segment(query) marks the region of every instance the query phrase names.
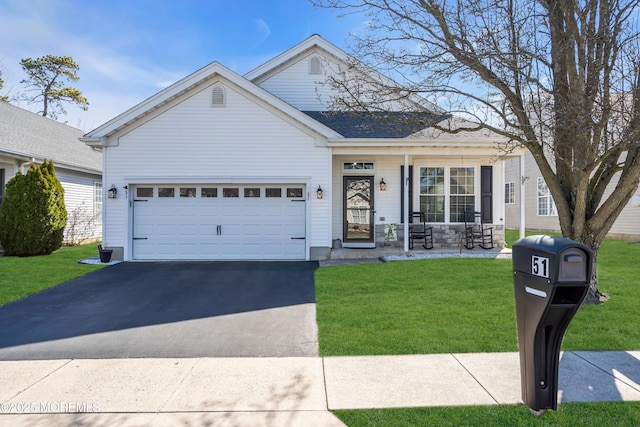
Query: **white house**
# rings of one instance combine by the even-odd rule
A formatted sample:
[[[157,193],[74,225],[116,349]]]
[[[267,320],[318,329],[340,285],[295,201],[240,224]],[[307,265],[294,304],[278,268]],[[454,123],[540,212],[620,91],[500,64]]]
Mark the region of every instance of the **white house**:
[[[68,220],[64,236],[65,241],[75,243],[86,240],[100,238],[102,231],[102,151],[87,146],[78,140],[84,133],[80,130],[4,102],[0,102],[0,205],[2,201],[5,183],[19,171],[26,172],[32,163],[41,164],[45,159],[53,161],[57,177],[64,189],[64,200],[68,215]]]
[[[343,247],[374,247],[384,243],[383,225],[396,223],[401,244],[408,252],[408,243],[402,239],[408,229],[409,211],[424,211],[428,223],[434,226],[435,245],[459,245],[464,210],[481,210],[486,221],[494,225],[496,245],[503,241],[504,197],[504,167],[497,157],[498,136],[489,134],[437,134],[428,129],[431,122],[454,119],[434,108],[429,112],[417,101],[414,112],[389,111],[384,113],[358,114],[346,112],[328,112],[332,92],[325,75],[341,67],[348,56],[316,34],[242,77],[217,62],[202,68],[85,135],[81,140],[103,150],[105,199],[102,244],[114,250],[114,257],[126,260],[185,259],[278,259],[309,260],[326,258],[338,240]],[[422,115],[423,125],[403,123],[403,114]],[[363,79],[381,79],[374,71]]]
[[[520,228],[523,219],[527,230],[560,232],[560,227],[556,207],[546,183],[535,161],[530,153],[526,152],[522,162],[516,158],[505,160],[505,227],[515,229]],[[636,193],[624,208],[609,232],[608,237],[640,242],[640,186]],[[606,198],[617,184],[615,177],[607,188],[605,194]],[[521,193],[524,189],[524,196],[521,202]]]

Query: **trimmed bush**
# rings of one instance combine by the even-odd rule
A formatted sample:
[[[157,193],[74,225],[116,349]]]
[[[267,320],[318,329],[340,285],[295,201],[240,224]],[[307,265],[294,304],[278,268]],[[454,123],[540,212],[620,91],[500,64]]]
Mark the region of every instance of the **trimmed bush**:
[[[63,239],[63,235],[67,220],[67,213],[64,201],[64,190],[56,176],[53,163],[46,160],[40,167],[33,163],[25,175],[20,172],[7,182],[5,190],[3,203],[0,207],[0,241],[7,255],[28,256],[49,254],[61,247]]]

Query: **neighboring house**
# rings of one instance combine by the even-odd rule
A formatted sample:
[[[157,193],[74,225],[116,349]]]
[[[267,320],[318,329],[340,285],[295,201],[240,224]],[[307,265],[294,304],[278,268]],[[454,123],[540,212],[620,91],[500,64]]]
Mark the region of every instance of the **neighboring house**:
[[[436,110],[424,111],[425,100],[416,100],[413,112],[364,113],[328,112],[332,91],[325,74],[344,66],[348,55],[316,34],[242,77],[217,62],[202,68],[85,135],[81,140],[104,151],[104,192],[110,192],[104,207],[104,245],[114,249],[114,257],[124,259],[322,259],[328,257],[332,246],[371,248],[384,243],[384,224],[397,224],[399,243],[408,251],[408,243],[402,239],[408,229],[409,211],[425,211],[427,223],[434,225],[435,245],[459,247],[465,209],[482,210],[485,221],[494,225],[497,246],[503,242],[504,195],[503,162],[497,160],[497,144],[502,138],[488,133],[439,134],[428,128],[428,123],[445,120],[455,126],[457,119]],[[406,123],[406,116],[422,115],[424,124]],[[382,79],[375,71],[362,79]]]
[[[2,200],[6,182],[19,171],[26,172],[32,163],[41,164],[45,159],[53,161],[57,177],[64,189],[64,200],[68,215],[68,220],[64,238],[67,243],[100,238],[102,233],[102,155],[100,151],[87,146],[78,140],[82,135],[82,131],[4,102],[0,102],[0,204]]]
[[[520,229],[522,211],[520,201],[522,188],[524,188],[524,221],[526,230],[560,232],[559,221],[555,204],[545,181],[532,155],[527,151],[523,159],[524,167],[521,166],[520,159],[513,158],[505,161],[505,228]],[[621,213],[612,227],[608,235],[609,237],[633,241],[640,241],[640,187]],[[606,189],[605,198],[615,186],[617,182],[615,177]]]

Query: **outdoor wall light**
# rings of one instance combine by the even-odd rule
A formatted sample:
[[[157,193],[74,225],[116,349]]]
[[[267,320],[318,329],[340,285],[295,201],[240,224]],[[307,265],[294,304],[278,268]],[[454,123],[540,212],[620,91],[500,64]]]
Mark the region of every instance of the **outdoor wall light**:
[[[386,184],[384,180],[384,178],[383,178],[380,180],[379,187],[381,191],[386,191]]]
[[[108,198],[111,199],[116,199],[117,197],[117,188],[112,184],[111,188],[108,189]]]
[[[319,184],[317,191],[317,199],[323,199],[323,191],[320,185]]]

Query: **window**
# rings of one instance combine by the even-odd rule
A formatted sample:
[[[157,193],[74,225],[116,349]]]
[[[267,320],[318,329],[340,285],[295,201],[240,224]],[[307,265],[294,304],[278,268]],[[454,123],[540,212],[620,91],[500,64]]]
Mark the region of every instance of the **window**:
[[[212,89],[212,106],[215,107],[224,107],[225,105],[225,92],[223,87],[217,86]]]
[[[196,196],[196,188],[194,187],[190,187],[186,188],[182,187],[180,189],[180,197],[195,198]]]
[[[557,211],[552,197],[548,187],[546,183],[542,177],[537,178],[537,212],[538,216],[557,216]]]
[[[505,204],[515,204],[515,182],[508,182],[506,183],[505,184]]]
[[[239,196],[239,188],[223,188],[223,197],[226,198],[238,198]]]
[[[420,169],[420,211],[425,213],[425,222],[444,222],[445,214],[445,187],[444,168],[440,167],[426,167]]]
[[[175,188],[171,187],[162,187],[158,189],[158,197],[163,198],[170,198],[175,197]]]
[[[102,222],[102,214],[103,202],[102,197],[103,199],[102,182],[94,182],[94,216],[96,223],[101,224]]]
[[[426,222],[464,222],[464,212],[468,210],[475,210],[476,198],[475,167],[420,167],[420,211],[424,212]]]
[[[280,188],[266,188],[266,197],[269,198],[281,198],[282,196],[282,189]]]
[[[464,212],[468,210],[475,210],[475,173],[473,167],[456,167],[450,169],[450,222],[464,222]]]
[[[303,196],[303,189],[301,188],[287,188],[287,197],[290,198],[302,198]]]
[[[244,197],[247,198],[258,198],[262,195],[261,194],[260,188],[245,188],[244,191]]]
[[[214,198],[218,196],[218,193],[217,188],[211,188],[203,187],[201,190],[201,197],[206,198]]]
[[[141,198],[149,198],[153,197],[153,193],[154,189],[150,187],[139,187],[137,188],[136,189],[136,197]]]
[[[357,208],[353,209],[349,209],[348,213],[349,217],[348,222],[351,224],[367,224],[369,221],[368,216],[369,218],[369,210],[365,208]]]
[[[372,162],[344,162],[343,164],[343,168],[345,171],[364,170],[374,170],[374,163]]]

